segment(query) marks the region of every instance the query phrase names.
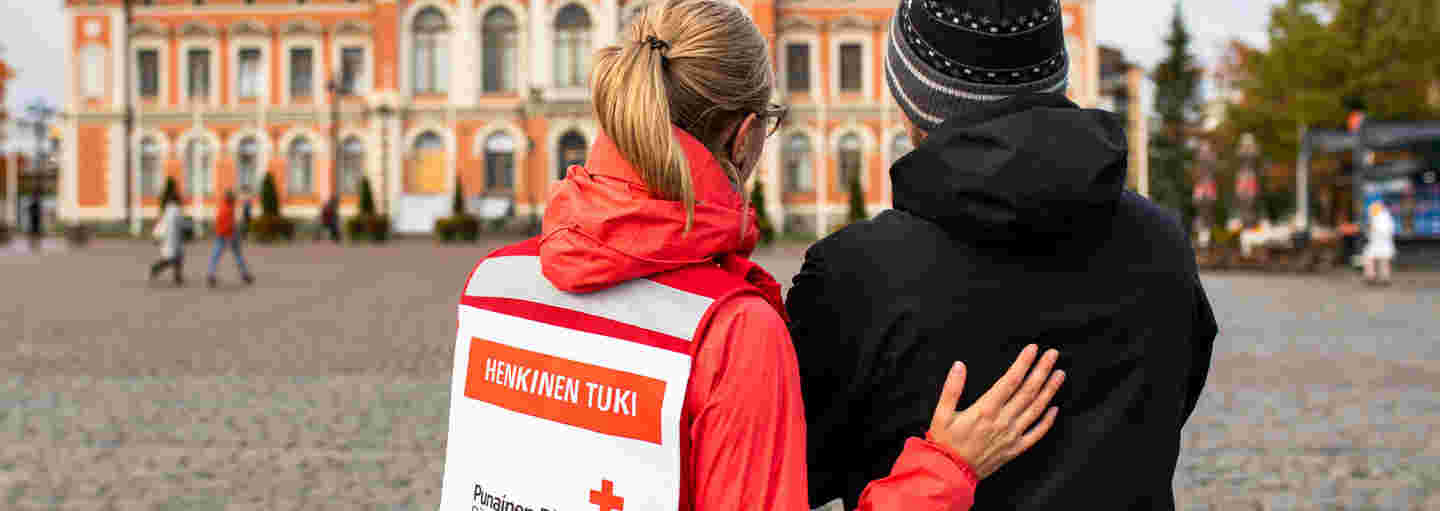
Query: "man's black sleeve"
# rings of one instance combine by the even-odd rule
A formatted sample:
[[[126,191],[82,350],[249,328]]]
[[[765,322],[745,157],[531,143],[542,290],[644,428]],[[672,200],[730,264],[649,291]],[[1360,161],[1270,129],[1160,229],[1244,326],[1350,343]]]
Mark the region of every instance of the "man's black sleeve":
[[[845,283],[837,281],[827,268],[824,240],[808,249],[801,271],[794,279],[786,304],[791,321],[790,330],[800,367],[801,385],[807,424],[807,447],[809,494],[812,508],[818,507],[843,494],[845,481],[844,460],[839,458],[847,449],[839,446],[849,445],[847,426],[851,397],[845,394],[854,352],[845,345],[843,332],[854,331],[847,323],[850,318],[837,302],[847,295]]]
[[[1192,323],[1192,333],[1189,340],[1192,351],[1191,366],[1185,414],[1186,421],[1193,412],[1206,383],[1211,363],[1214,341],[1218,334],[1218,326],[1202,282],[1198,274],[1193,277],[1193,287],[1195,308]]]

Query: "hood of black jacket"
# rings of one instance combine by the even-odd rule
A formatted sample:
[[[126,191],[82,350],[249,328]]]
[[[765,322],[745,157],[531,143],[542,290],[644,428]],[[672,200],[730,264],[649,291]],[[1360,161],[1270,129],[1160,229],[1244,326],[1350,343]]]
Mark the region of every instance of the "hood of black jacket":
[[[897,161],[892,168],[895,208],[939,224],[954,235],[977,241],[1026,243],[1075,238],[1109,221],[1126,183],[1128,152],[1123,122],[1118,116],[1101,110],[1082,109],[1059,94],[1030,94],[991,103],[966,114],[948,119],[911,153]]]

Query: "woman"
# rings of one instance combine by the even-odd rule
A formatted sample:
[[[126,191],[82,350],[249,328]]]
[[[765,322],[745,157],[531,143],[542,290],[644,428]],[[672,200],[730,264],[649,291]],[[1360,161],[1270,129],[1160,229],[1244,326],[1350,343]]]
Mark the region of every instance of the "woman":
[[[603,130],[584,167],[575,167],[551,192],[541,237],[497,251],[477,265],[462,296],[442,509],[502,508],[509,504],[618,510],[627,501],[636,509],[808,509],[804,419],[797,364],[786,328],[778,283],[747,257],[757,242],[755,216],[741,193],[785,111],[769,102],[774,81],[765,38],[741,8],[724,0],[657,1],[637,17],[618,44],[599,51],[591,82],[597,119]],[[965,369],[956,363],[944,388],[927,439],[910,438],[890,477],[873,482],[861,499],[860,509],[969,509],[977,481],[1034,444],[1052,426],[1057,410],[1046,408],[1064,376],[1051,370],[1059,353],[1041,355],[1028,347],[1003,379],[969,410],[955,411]]]
[[[1364,262],[1364,273],[1367,284],[1374,285],[1389,285],[1391,280],[1391,264],[1396,252],[1394,241],[1395,222],[1384,201],[1374,203],[1370,207],[1370,218],[1368,234],[1368,242],[1363,254]]]
[[[184,286],[183,271],[183,229],[181,225],[180,208],[177,201],[172,197],[168,197],[161,205],[162,211],[151,235],[160,242],[162,250],[162,258],[151,265],[148,278],[153,281],[166,267],[173,267],[174,282],[178,286]]]

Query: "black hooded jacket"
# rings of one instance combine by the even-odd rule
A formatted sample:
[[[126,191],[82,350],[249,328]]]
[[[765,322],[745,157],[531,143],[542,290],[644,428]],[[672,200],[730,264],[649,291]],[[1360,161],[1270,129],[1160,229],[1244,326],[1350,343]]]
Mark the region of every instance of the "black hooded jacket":
[[[814,507],[839,497],[852,509],[866,483],[888,474],[907,437],[925,435],[948,367],[959,360],[970,369],[960,407],[967,407],[995,382],[1026,344],[1059,349],[1067,381],[1054,403],[1060,411],[1056,426],[1039,444],[980,483],[975,510],[1173,509],[1172,480],[1184,425],[1204,385],[1217,327],[1199,279],[1187,235],[1173,214],[1124,189],[1128,153],[1122,121],[1107,112],[1080,109],[1060,95],[1029,95],[1006,100],[945,123],[891,169],[896,209],[851,226],[813,245],[788,297],[807,415],[810,494]]]

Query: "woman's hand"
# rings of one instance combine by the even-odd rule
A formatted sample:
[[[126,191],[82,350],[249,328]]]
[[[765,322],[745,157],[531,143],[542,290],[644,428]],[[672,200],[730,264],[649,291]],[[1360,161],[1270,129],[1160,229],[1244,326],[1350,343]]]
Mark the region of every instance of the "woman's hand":
[[[1031,447],[1051,429],[1059,408],[1046,408],[1064,380],[1064,371],[1052,371],[1059,354],[1056,350],[1048,350],[1031,372],[1039,348],[1035,344],[1026,347],[1000,380],[970,407],[958,412],[956,407],[965,383],[966,369],[961,361],[954,364],[943,387],[929,432],[929,439],[946,447],[966,461],[982,480]],[[1043,420],[1031,427],[1043,414]]]

